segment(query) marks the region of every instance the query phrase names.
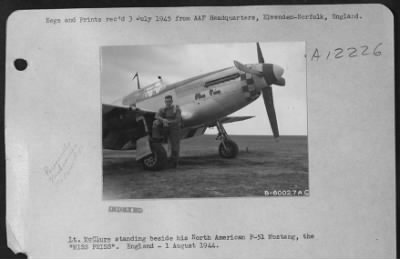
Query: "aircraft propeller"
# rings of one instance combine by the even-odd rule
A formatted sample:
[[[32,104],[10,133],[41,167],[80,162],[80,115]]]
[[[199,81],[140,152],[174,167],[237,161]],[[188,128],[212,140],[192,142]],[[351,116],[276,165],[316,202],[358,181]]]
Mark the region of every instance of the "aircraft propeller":
[[[274,105],[273,99],[272,88],[271,86],[272,84],[280,86],[285,86],[285,80],[282,76],[284,71],[280,66],[272,64],[266,64],[259,44],[257,41],[257,47],[258,65],[251,67],[245,65],[235,60],[234,63],[235,67],[241,71],[260,77],[264,78],[267,84],[266,86],[261,89],[264,102],[270,123],[273,134],[275,138],[279,137],[279,132]]]

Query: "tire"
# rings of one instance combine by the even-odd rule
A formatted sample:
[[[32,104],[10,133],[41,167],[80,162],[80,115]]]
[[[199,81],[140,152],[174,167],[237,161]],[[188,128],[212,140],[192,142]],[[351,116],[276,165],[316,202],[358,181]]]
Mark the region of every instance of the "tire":
[[[166,166],[168,161],[167,154],[162,144],[158,143],[151,143],[151,146],[152,154],[143,158],[142,160],[143,168],[146,170],[156,171],[164,169]]]
[[[235,158],[237,155],[239,150],[238,146],[234,141],[230,140],[225,140],[224,143],[226,147],[227,148],[226,150],[222,142],[221,144],[220,142],[219,149],[219,153],[222,158]]]

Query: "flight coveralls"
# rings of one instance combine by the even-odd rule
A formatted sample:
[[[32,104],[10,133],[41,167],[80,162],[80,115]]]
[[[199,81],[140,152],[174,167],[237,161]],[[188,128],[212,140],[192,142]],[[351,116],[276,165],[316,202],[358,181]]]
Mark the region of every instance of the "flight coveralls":
[[[180,143],[181,114],[181,111],[178,105],[171,105],[171,107],[167,107],[161,108],[155,117],[157,119],[153,121],[152,134],[153,138],[162,138],[163,134],[167,135],[169,144],[171,149],[171,159],[173,163],[177,164],[179,159]],[[163,121],[159,119],[168,119],[168,125],[163,125]]]

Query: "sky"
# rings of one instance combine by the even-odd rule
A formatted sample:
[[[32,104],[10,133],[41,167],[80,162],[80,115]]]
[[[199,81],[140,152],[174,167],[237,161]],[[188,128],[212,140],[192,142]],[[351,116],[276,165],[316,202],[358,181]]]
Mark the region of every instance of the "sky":
[[[117,103],[123,97],[137,89],[136,81],[131,80],[137,71],[140,77],[140,83],[142,87],[157,81],[157,76],[162,76],[164,82],[172,83],[205,73],[232,66],[234,60],[247,64],[258,63],[256,43],[206,44],[174,45],[112,46],[101,47],[101,90],[103,103]],[[280,65],[284,70],[283,76],[286,80],[286,87],[273,86],[274,101],[278,124],[281,135],[307,135],[306,71],[305,42],[260,42],[265,62]],[[254,102],[231,115],[234,116],[254,116],[256,118],[224,125],[229,135],[272,135],[262,96]],[[206,134],[216,134],[217,130],[213,128],[207,130]]]

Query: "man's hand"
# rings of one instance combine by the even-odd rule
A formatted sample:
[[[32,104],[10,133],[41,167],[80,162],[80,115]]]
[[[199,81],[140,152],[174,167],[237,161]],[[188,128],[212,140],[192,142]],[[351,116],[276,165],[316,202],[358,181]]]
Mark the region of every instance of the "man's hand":
[[[162,122],[164,127],[168,127],[168,126],[169,123],[167,119],[163,119]]]

